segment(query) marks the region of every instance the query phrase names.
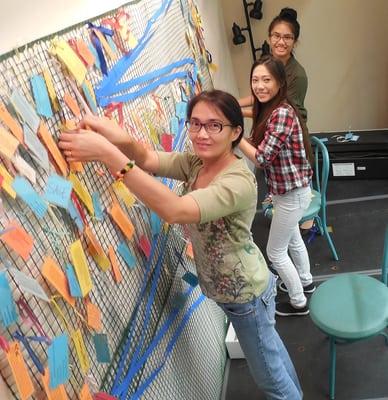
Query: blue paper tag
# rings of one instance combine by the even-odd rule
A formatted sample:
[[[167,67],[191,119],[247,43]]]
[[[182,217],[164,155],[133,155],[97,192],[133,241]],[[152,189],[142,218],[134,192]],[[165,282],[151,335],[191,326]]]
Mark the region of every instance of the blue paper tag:
[[[71,217],[73,221],[77,226],[78,230],[81,232],[83,232],[84,228],[84,224],[82,219],[77,209],[72,201],[70,201],[68,206],[68,210]]]
[[[34,133],[37,133],[39,127],[40,121],[39,117],[30,103],[26,100],[24,95],[19,89],[15,88],[10,96],[10,100],[12,105],[16,111],[21,117],[24,122],[29,126]]]
[[[95,217],[98,221],[102,221],[104,218],[104,211],[103,213],[100,197],[98,192],[93,192],[92,196],[92,200],[95,213]]]
[[[176,103],[175,112],[176,116],[181,120],[186,120],[187,112],[187,103],[182,101],[183,102],[180,102]]]
[[[113,40],[112,36],[109,35],[105,35],[105,37],[108,43],[112,50],[115,54],[118,54],[118,50],[116,45],[114,41]]]
[[[190,286],[195,287],[198,285],[198,277],[194,274],[188,271],[186,271],[184,275],[182,277],[183,280],[187,282]]]
[[[36,216],[40,219],[44,217],[48,209],[48,205],[25,178],[20,176],[16,176],[12,184],[12,187],[20,198],[30,207]]]
[[[119,253],[126,263],[129,268],[131,269],[135,268],[136,264],[136,261],[129,248],[126,244],[125,242],[120,242],[117,248],[117,249]]]
[[[111,359],[108,343],[107,335],[105,334],[96,334],[93,336],[93,340],[96,352],[97,360],[100,363],[108,363],[112,360]]]
[[[63,208],[68,209],[69,205],[73,183],[63,178],[56,174],[51,174],[47,181],[44,196],[45,200],[52,204],[59,206]]]
[[[47,151],[43,144],[40,141],[37,136],[30,128],[27,124],[23,125],[24,140],[26,145],[29,150],[31,155],[36,162],[47,172],[49,171],[49,160]]]
[[[83,297],[82,294],[80,286],[77,278],[75,274],[74,267],[69,263],[65,265],[65,270],[68,282],[70,293],[72,297],[81,298]]]
[[[348,140],[352,139],[353,133],[352,132],[348,132],[347,134],[346,132],[345,139]]]
[[[54,339],[49,347],[47,352],[48,356],[49,378],[49,386],[52,390],[62,384],[66,383],[69,379],[69,358],[68,337],[66,334],[62,334]]]
[[[39,75],[35,75],[31,77],[31,84],[34,98],[38,114],[47,118],[53,117],[53,113],[52,110],[49,96],[46,84],[43,76]]]
[[[159,217],[155,212],[151,211],[150,213],[151,225],[152,234],[153,236],[159,233],[161,229],[161,221]]]
[[[183,293],[176,293],[171,302],[173,308],[183,308],[186,302],[187,298]]]
[[[93,55],[95,59],[95,65],[97,69],[101,71],[101,67],[98,55],[96,50],[94,46],[90,43],[88,46],[89,51],[90,50]]]
[[[170,122],[170,130],[171,134],[175,135],[176,137],[179,133],[179,121],[177,117],[171,117]]]
[[[11,289],[5,272],[1,272],[0,275],[0,317],[3,327],[7,328],[18,320],[18,316],[15,303],[13,298]]]

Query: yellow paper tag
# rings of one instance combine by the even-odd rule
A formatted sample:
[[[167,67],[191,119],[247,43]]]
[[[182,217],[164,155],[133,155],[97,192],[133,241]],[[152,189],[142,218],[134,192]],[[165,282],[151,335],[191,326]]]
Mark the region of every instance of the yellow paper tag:
[[[84,82],[88,89],[90,94],[92,97],[95,104],[97,104],[96,100],[95,93],[93,86],[89,80],[87,79],[85,79],[85,82]]]
[[[31,378],[29,374],[18,342],[10,342],[9,345],[9,349],[6,355],[11,368],[14,379],[21,398],[22,400],[26,400],[35,392],[34,387]]]
[[[80,328],[76,330],[71,335],[74,345],[80,364],[81,370],[85,375],[88,371],[90,367],[90,361]]]
[[[95,235],[90,228],[90,227],[87,226],[84,231],[85,234],[87,238],[89,245],[88,249],[93,258],[97,264],[102,270],[104,272],[105,272],[110,268],[110,264],[109,260],[97,239]]]
[[[96,330],[97,331],[101,331],[102,328],[101,311],[98,307],[98,306],[90,302],[87,302],[86,306],[87,318],[87,322],[89,327]]]
[[[115,252],[112,246],[109,246],[108,252],[112,267],[112,271],[115,282],[118,283],[122,280],[122,275],[120,269],[119,263],[116,256]]]
[[[41,269],[41,272],[44,277],[61,295],[73,308],[75,305],[75,300],[70,294],[68,285],[68,281],[66,276],[58,265],[55,260],[50,257],[46,257],[43,265]]]
[[[60,171],[62,175],[66,177],[69,172],[67,163],[54,140],[47,127],[42,121],[38,130],[38,134],[49,151]]]
[[[86,257],[81,244],[80,239],[71,244],[70,248],[70,252],[72,261],[77,277],[80,287],[83,298],[92,290],[93,286],[88,266]]]
[[[16,198],[16,193],[12,187],[13,179],[12,177],[1,163],[0,165],[0,174],[3,178],[3,181],[1,187],[3,189],[14,199]]]
[[[133,49],[137,46],[138,42],[138,41],[132,32],[129,31],[127,34],[127,42],[130,48]]]
[[[128,208],[132,207],[136,200],[126,185],[120,180],[119,181],[115,181],[112,185],[113,189],[116,194],[124,203]]]
[[[8,159],[11,160],[11,159],[15,153],[19,143],[18,139],[10,133],[7,130],[0,126],[0,153]]]
[[[114,202],[109,212],[113,219],[121,230],[128,240],[131,240],[133,236],[134,232],[134,227],[128,217],[117,202]]]
[[[94,208],[92,199],[87,189],[78,178],[75,174],[71,173],[70,173],[68,178],[73,184],[73,188],[76,193],[80,199],[86,207],[88,211],[91,216],[94,216]]]
[[[18,122],[18,121],[14,119],[10,113],[8,111],[4,104],[0,102],[0,119],[10,130],[20,143],[24,144],[24,136],[22,128]]]
[[[79,400],[93,400],[93,398],[90,391],[88,384],[85,382],[79,394]]]
[[[48,398],[48,400],[68,400],[68,397],[63,384],[60,385],[54,389],[49,388],[49,370],[47,367],[45,370],[45,374],[41,376],[41,378],[44,390]]]
[[[60,108],[58,99],[56,93],[52,78],[50,71],[47,68],[43,70],[43,75],[47,88],[50,100],[53,108],[55,112],[58,112]]]
[[[65,40],[54,39],[50,50],[52,54],[56,55],[60,61],[64,64],[77,81],[78,85],[82,84],[85,78],[87,71],[86,67],[69,45]]]

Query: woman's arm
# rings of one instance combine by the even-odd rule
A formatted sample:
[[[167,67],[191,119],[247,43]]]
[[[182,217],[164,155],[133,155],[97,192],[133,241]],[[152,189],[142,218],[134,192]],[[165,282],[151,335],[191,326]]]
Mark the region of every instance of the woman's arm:
[[[166,186],[161,183],[137,166],[135,166],[124,175],[124,182],[131,192],[147,206],[154,211],[164,220],[169,223],[198,223],[200,220],[200,212],[199,207],[195,200],[189,195],[179,196],[173,192]],[[62,133],[60,137],[59,147],[63,150],[68,162],[77,161],[100,161],[104,163],[114,175],[129,163],[129,158],[118,149],[115,145],[111,143],[104,137],[91,131],[79,130],[78,132],[68,133]]]
[[[239,144],[239,148],[246,157],[251,161],[258,167],[256,157],[256,148],[251,144],[244,138],[243,137]]]

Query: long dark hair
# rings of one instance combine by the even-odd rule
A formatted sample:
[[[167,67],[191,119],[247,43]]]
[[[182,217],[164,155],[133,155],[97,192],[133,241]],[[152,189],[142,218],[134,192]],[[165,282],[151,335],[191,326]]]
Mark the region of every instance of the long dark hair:
[[[269,55],[265,55],[255,62],[252,66],[250,76],[250,83],[252,80],[253,72],[257,66],[264,65],[272,76],[280,86],[278,93],[268,103],[260,103],[253,91],[251,83],[251,92],[254,100],[253,107],[253,122],[250,139],[251,144],[257,147],[261,142],[263,140],[266,129],[267,121],[274,110],[283,103],[287,103],[293,108],[301,126],[303,135],[303,141],[306,155],[311,165],[313,161],[313,155],[308,130],[297,108],[287,96],[287,85],[285,68],[282,62]]]
[[[241,127],[241,132],[238,138],[232,142],[232,148],[236,147],[242,139],[244,131],[244,121],[242,113],[241,108],[236,98],[230,94],[221,90],[212,90],[210,91],[204,91],[193,97],[190,101],[188,105],[187,112],[187,119],[190,119],[194,108],[197,103],[201,102],[205,102],[211,105],[223,113],[233,127]]]
[[[275,17],[272,21],[269,26],[268,31],[269,36],[271,35],[274,28],[278,23],[285,22],[289,24],[294,35],[295,41],[297,41],[299,37],[300,31],[300,25],[298,21],[297,20],[297,11],[291,8],[283,8],[280,12],[278,16]]]

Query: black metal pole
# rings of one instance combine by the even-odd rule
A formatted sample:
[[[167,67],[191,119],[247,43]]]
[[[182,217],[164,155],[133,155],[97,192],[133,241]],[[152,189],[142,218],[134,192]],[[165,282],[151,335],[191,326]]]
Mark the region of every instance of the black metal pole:
[[[248,31],[250,43],[253,59],[255,62],[256,58],[256,50],[254,46],[254,42],[251,28],[250,19],[248,12],[248,7],[254,3],[247,3],[247,1],[245,0],[243,0],[245,15],[247,23],[247,28],[246,30]]]

